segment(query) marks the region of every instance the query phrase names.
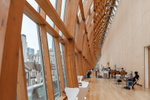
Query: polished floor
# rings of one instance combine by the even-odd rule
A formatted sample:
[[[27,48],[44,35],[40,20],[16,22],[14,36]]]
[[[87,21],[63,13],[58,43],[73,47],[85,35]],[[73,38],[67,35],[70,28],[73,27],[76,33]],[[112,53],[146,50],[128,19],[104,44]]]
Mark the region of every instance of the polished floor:
[[[89,79],[90,83],[89,86],[90,90],[87,96],[87,99],[85,100],[150,100],[150,90],[148,89],[144,89],[139,86],[138,87],[137,85],[135,90],[129,90],[123,89],[123,87],[125,84],[125,83],[118,85],[115,84],[115,80],[113,79],[107,79],[95,78],[94,73],[93,74],[90,80]]]

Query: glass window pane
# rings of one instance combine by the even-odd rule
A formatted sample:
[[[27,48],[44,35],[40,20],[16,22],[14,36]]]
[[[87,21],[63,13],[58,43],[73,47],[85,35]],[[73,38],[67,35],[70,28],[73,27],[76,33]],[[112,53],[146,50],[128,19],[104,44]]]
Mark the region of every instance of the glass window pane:
[[[65,19],[66,7],[67,0],[62,0],[61,15],[61,18],[64,23],[65,21]],[[62,36],[63,36],[62,32],[60,31],[59,30],[59,35]]]
[[[89,13],[86,19],[86,24],[87,24],[89,17]]]
[[[62,0],[62,1],[61,14],[61,18],[63,22],[65,21],[65,17],[66,7],[67,0]]]
[[[54,29],[54,24],[52,20],[46,15],[46,20]],[[57,0],[49,0],[55,9],[56,11],[57,7]]]
[[[67,78],[66,68],[65,61],[64,53],[63,49],[63,46],[60,42],[60,48],[61,54],[62,64],[64,77],[65,87],[68,87]]]
[[[79,18],[81,13],[80,9],[79,8],[78,15]]]
[[[56,11],[57,4],[57,0],[49,0],[55,9]]]
[[[28,95],[28,99],[31,100],[47,100],[46,89],[45,75],[44,74],[43,60],[41,52],[39,33],[38,29],[38,25],[35,23],[28,17],[24,14],[23,17],[22,30],[21,34],[22,40],[23,51],[25,67],[26,79]]]
[[[75,34],[75,42],[77,37],[78,31],[78,23],[76,23],[76,27]]]
[[[86,0],[82,0],[83,5],[84,3],[84,1]]]
[[[92,2],[92,7],[91,5],[90,11],[93,9],[94,5]]]
[[[37,11],[38,11],[38,5],[36,1],[34,0],[27,0],[28,3]]]
[[[50,57],[51,69],[52,73],[53,85],[54,89],[55,99],[59,98],[61,96],[60,89],[60,84],[59,75],[57,63],[56,53],[55,46],[54,38],[48,33],[47,32],[48,41],[49,51]]]

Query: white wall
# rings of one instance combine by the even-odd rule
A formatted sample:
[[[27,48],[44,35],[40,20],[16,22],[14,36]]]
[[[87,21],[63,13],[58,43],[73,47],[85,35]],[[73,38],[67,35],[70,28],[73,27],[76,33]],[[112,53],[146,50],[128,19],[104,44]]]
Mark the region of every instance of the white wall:
[[[115,63],[116,65],[116,67],[119,68],[125,68],[128,73],[130,70],[139,72],[140,78],[139,83],[143,85],[144,87],[144,79],[145,75],[144,64],[145,64],[144,59],[145,56],[144,51],[145,51],[144,47],[150,44],[150,0],[120,0],[120,2],[110,28],[107,35],[106,39],[105,39],[101,54],[102,54],[100,61],[103,66],[107,66],[107,62],[111,63],[110,64],[110,67],[114,68]]]

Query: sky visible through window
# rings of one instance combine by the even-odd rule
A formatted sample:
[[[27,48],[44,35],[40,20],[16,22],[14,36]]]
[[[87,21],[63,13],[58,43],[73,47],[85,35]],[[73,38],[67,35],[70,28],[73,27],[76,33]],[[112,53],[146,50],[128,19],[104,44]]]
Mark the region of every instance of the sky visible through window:
[[[37,33],[38,28],[33,22],[33,25],[29,19],[28,21],[28,18],[24,13],[23,18],[23,22],[22,23],[24,24],[22,24],[24,28],[22,28],[21,34],[27,35],[25,36],[28,37],[27,40],[28,44],[26,45],[31,48],[34,48],[35,52],[36,55],[38,49],[39,49],[38,43],[35,41],[38,41],[38,39],[33,37],[37,37],[37,34],[35,34],[32,33],[35,33],[36,30],[36,33]],[[38,5],[35,0],[27,0],[30,5],[37,11],[38,11]],[[56,7],[56,1],[58,0],[50,0],[50,1],[54,7],[55,9]],[[47,20],[52,27],[54,25],[52,21],[48,18],[48,20]],[[53,45],[49,46],[52,47],[52,46]],[[34,38],[34,42],[33,40]]]
[[[36,55],[37,51],[38,49],[39,51],[39,46],[37,40],[38,42],[38,38],[35,38],[33,37],[38,37],[37,34],[35,34],[33,33],[37,33],[37,25],[35,25],[34,21],[32,24],[30,19],[29,21],[29,19],[24,13],[23,16],[23,20],[22,24],[23,22],[22,27],[23,27],[21,33],[22,34],[27,35],[25,36],[29,38],[26,38],[28,43],[27,46],[27,47],[34,48],[35,52]],[[33,40],[34,39],[34,42]]]

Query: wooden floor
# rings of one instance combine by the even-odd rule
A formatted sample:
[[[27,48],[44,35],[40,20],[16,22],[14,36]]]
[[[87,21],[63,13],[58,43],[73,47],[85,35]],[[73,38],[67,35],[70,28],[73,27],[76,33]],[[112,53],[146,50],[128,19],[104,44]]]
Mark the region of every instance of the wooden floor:
[[[91,81],[89,85],[90,90],[87,96],[87,99],[85,100],[150,100],[150,90],[141,88],[141,87],[138,86],[137,85],[135,90],[129,90],[123,89],[123,87],[125,84],[125,83],[120,85],[116,85],[114,79],[107,79],[95,78],[94,74],[93,72],[92,78],[89,80]]]

